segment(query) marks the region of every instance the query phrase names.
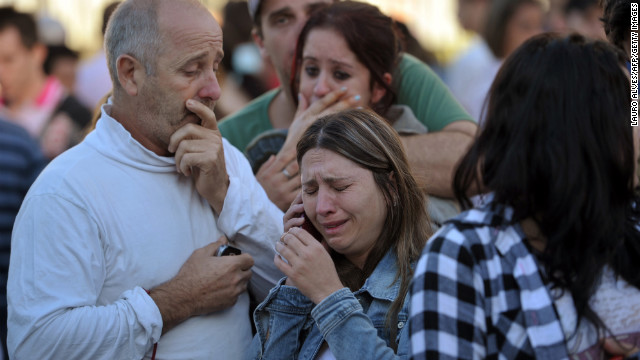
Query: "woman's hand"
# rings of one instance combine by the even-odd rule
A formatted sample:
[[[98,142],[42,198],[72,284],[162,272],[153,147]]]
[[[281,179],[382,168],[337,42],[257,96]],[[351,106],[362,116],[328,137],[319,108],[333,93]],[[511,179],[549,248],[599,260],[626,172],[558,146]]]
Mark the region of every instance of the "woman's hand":
[[[298,165],[296,161],[296,147],[299,140],[308,127],[319,118],[325,115],[357,106],[360,99],[360,96],[346,96],[346,87],[329,93],[321,99],[310,105],[304,97],[300,96],[299,104],[293,121],[289,128],[285,142],[279,152],[262,165],[256,174],[256,178],[265,190],[270,200],[276,204],[281,210],[285,211],[301,185]]]
[[[346,96],[348,90],[344,87],[331,92],[309,106],[308,100],[300,94],[298,95],[299,103],[292,123],[289,128],[287,136],[281,152],[288,152],[293,151],[294,154],[298,142],[308,127],[319,118],[329,114],[356,107],[359,103],[360,99],[360,95],[352,96]]]
[[[278,156],[272,155],[260,168],[256,174],[256,178],[263,188],[271,201],[279,207],[282,211],[286,211],[296,195],[300,191],[301,185],[300,175],[298,173],[298,165],[295,159],[295,148],[292,154],[286,155],[281,152]]]
[[[332,260],[329,254],[321,243],[310,235],[307,231],[297,227],[291,227],[276,244],[276,250],[280,255],[275,255],[274,264],[287,276],[286,285],[296,286],[300,291],[312,301],[317,304],[336,291],[344,287],[339,278]],[[280,258],[284,258],[287,262]]]
[[[284,231],[287,232],[293,227],[301,227],[304,222],[304,207],[302,201],[302,192],[298,191],[297,195],[284,215],[283,218]]]

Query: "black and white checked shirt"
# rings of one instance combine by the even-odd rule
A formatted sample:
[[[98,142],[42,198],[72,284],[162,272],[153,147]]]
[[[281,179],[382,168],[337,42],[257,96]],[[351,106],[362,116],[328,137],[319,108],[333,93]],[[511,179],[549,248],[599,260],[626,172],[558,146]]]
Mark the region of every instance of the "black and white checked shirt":
[[[480,209],[469,210],[451,220],[430,239],[417,265],[411,292],[411,317],[410,322],[412,359],[564,359],[568,358],[563,331],[554,307],[552,296],[545,285],[536,260],[523,241],[524,235],[520,226],[509,225],[512,213],[511,208],[497,207],[493,212],[488,204]]]

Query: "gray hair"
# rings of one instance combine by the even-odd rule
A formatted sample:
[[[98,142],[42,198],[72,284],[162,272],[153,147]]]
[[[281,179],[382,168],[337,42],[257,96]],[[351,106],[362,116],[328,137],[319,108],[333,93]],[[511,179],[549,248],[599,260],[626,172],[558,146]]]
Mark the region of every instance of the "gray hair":
[[[117,73],[117,58],[125,53],[135,58],[144,66],[147,74],[151,75],[155,73],[156,62],[162,48],[162,37],[159,30],[158,21],[158,15],[159,1],[149,0],[127,0],[120,4],[112,15],[107,27],[105,35],[105,48],[108,66],[113,84],[114,92],[121,88]]]

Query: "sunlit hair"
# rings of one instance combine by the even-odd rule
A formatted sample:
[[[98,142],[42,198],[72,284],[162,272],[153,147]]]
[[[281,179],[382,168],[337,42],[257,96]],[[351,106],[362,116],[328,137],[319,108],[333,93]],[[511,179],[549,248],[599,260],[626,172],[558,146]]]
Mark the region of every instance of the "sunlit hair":
[[[349,110],[320,118],[308,128],[297,145],[297,160],[300,167],[303,156],[311,149],[326,149],[350,160],[359,166],[372,172],[374,180],[386,201],[387,217],[381,233],[369,255],[361,271],[343,256],[335,252],[331,252],[341,281],[354,292],[361,287],[387,252],[392,249],[397,258],[398,268],[396,277],[401,283],[398,297],[394,301],[389,312],[388,324],[397,323],[397,316],[408,290],[413,271],[411,265],[420,255],[421,251],[432,232],[425,206],[425,198],[412,175],[401,143],[396,131],[374,112],[367,110]],[[395,339],[396,326],[389,326],[393,339]]]
[[[253,27],[255,30],[257,35],[261,38],[263,38],[263,32],[262,15],[263,3],[268,0],[263,0],[259,2],[255,15],[253,19]],[[309,7],[311,11],[313,11],[315,6],[325,1],[323,0],[318,0],[318,2],[316,3],[312,3]],[[336,2],[341,0],[331,0],[329,1]]]
[[[295,98],[299,91],[300,72],[304,70],[302,66],[303,51],[311,31],[317,29],[330,29],[342,35],[349,48],[355,55],[358,61],[366,67],[370,73],[370,81],[369,88],[373,89],[374,84],[378,84],[385,88],[386,94],[375,104],[371,104],[372,109],[383,116],[395,99],[395,94],[390,84],[386,84],[382,76],[386,73],[392,73],[398,61],[400,52],[400,44],[393,20],[384,14],[376,7],[369,4],[353,1],[341,1],[315,11],[311,16],[299,35],[295,53],[291,82],[291,91]]]
[[[158,11],[161,1],[151,0],[128,0],[119,4],[113,13],[108,23],[105,35],[105,48],[107,61],[114,89],[114,94],[121,90],[121,86],[118,80],[116,63],[119,56],[126,54],[135,58],[144,66],[147,74],[151,75],[155,73],[155,66],[162,47],[162,40],[158,25]]]
[[[519,9],[524,5],[535,5],[545,9],[545,3],[541,0],[492,0],[488,10],[484,28],[482,34],[488,46],[496,58],[503,58],[509,54],[505,54],[505,42],[507,31],[507,26]]]
[[[101,31],[102,35],[104,36],[108,23],[109,20],[115,10],[120,3],[122,1],[113,1],[106,6],[103,11],[103,15]]]
[[[10,28],[14,28],[19,32],[21,44],[28,49],[32,49],[38,42],[38,32],[36,20],[34,19],[33,15],[16,11],[13,7],[0,7],[0,32]]]
[[[636,265],[640,262],[640,237],[636,225],[640,219],[631,205],[634,200],[633,186],[635,157],[630,116],[630,83],[623,69],[624,53],[607,42],[589,40],[578,34],[565,37],[552,34],[543,34],[528,40],[506,60],[491,86],[485,125],[458,168],[454,178],[454,191],[460,201],[470,207],[466,194],[472,186],[481,184],[494,193],[494,204],[505,204],[513,207],[513,224],[526,219],[534,219],[547,241],[541,260],[550,281],[555,287],[571,291],[579,319],[586,318],[601,330],[604,325],[587,303],[595,291],[605,265],[634,286],[640,288],[640,273]]]
[[[600,0],[600,5],[603,10],[603,15],[602,20],[604,29],[608,39],[619,48],[624,50],[624,42],[626,38],[631,36],[630,33],[631,5],[632,1],[628,0]]]

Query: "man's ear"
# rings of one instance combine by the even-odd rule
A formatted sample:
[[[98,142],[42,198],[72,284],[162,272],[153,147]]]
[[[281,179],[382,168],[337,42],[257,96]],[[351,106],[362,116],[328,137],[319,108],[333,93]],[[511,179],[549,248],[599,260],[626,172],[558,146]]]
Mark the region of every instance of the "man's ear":
[[[146,70],[138,60],[131,56],[125,54],[119,56],[116,61],[117,77],[120,84],[127,94],[131,96],[136,96],[143,83],[144,79],[146,76]]]
[[[31,53],[37,64],[43,65],[46,59],[48,54],[48,50],[47,46],[41,43],[37,43],[33,45],[33,46],[30,50]]]
[[[376,82],[375,82],[373,86],[371,100],[370,99],[371,104],[375,104],[377,103],[383,98],[387,91],[385,87],[384,87],[380,84]],[[392,80],[392,77],[390,73],[384,73],[382,77],[383,81],[388,85],[390,85]]]
[[[257,46],[260,52],[260,54],[263,60],[269,59],[269,56],[264,46],[264,41],[262,37],[258,32],[258,29],[254,26],[251,33],[254,42]]]

